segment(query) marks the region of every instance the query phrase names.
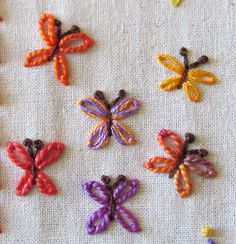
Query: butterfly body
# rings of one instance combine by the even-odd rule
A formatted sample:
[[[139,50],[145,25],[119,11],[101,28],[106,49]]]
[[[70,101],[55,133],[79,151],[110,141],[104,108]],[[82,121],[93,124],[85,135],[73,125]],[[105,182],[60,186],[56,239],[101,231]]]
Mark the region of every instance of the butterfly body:
[[[133,179],[134,180],[128,180],[123,175],[117,177],[116,181],[112,185],[109,176],[102,176],[102,180],[103,184],[95,181],[90,181],[83,184],[83,188],[86,193],[94,200],[103,206],[100,208],[91,215],[87,223],[87,230],[89,234],[94,234],[103,232],[107,227],[110,221],[117,221],[126,229],[130,232],[137,232],[141,230],[136,219],[130,212],[121,205],[127,199],[131,197],[136,193],[138,185],[138,181]]]
[[[98,149],[104,146],[109,142],[108,138],[113,135],[120,144],[125,145],[130,145],[135,143],[134,138],[128,128],[119,121],[137,112],[139,106],[137,100],[132,98],[125,98],[126,94],[124,90],[120,90],[117,98],[110,104],[106,100],[103,93],[100,91],[96,91],[93,97],[89,97],[82,99],[78,102],[82,111],[83,112],[91,117],[99,119],[101,121],[91,132],[88,139],[88,146],[94,149]]]
[[[181,197],[185,197],[190,195],[192,191],[192,182],[189,173],[189,171],[195,172],[197,175],[208,178],[214,177],[216,176],[216,172],[211,162],[205,159],[208,153],[205,149],[198,149],[188,150],[188,146],[193,142],[195,138],[193,134],[189,133],[185,133],[185,141],[183,142],[174,132],[164,129],[159,133],[158,137],[158,141],[160,145],[172,158],[158,157],[159,156],[148,159],[144,164],[144,167],[153,172],[158,173],[169,173],[169,178],[174,178],[175,183],[177,192],[179,193]],[[168,138],[171,142],[171,146],[167,142]]]

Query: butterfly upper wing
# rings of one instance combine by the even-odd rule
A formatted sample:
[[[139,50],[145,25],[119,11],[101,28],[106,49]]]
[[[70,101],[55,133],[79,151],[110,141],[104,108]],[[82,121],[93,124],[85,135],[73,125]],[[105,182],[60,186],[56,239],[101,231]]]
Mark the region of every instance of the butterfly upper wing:
[[[213,177],[215,177],[217,173],[216,172],[214,168],[214,167],[211,162],[198,155],[194,155],[190,154],[192,155],[187,155],[184,161],[184,165],[190,169],[190,170],[194,172],[200,176],[208,178]]]
[[[107,207],[101,207],[90,216],[87,222],[87,230],[88,234],[95,234],[100,233],[106,230],[107,227],[110,221],[109,212],[110,214],[110,209]]]
[[[98,149],[105,146],[108,143],[109,139],[109,132],[110,124],[108,120],[107,120],[100,122],[90,133],[87,140],[87,144],[90,148],[94,149]]]
[[[57,193],[57,190],[54,184],[51,180],[44,172],[41,171],[37,173],[36,182],[36,184],[40,192],[48,195],[52,195]]]
[[[176,73],[180,75],[182,75],[184,71],[184,68],[177,60],[170,56],[166,54],[158,54],[156,58],[158,62],[168,69],[175,72]]]
[[[165,91],[167,91],[173,89],[177,87],[181,80],[181,77],[170,77],[172,78],[168,78],[163,80],[158,84],[159,88]]]
[[[40,16],[38,27],[39,25],[39,31],[42,39],[44,40],[45,44],[49,47],[55,47],[55,44],[56,46],[58,40],[57,36],[55,23],[55,19],[53,15],[49,13],[45,13]]]
[[[110,196],[105,186],[102,184],[98,182],[94,181],[87,181],[89,182],[85,182],[82,186],[83,186],[83,189],[88,196],[89,196],[95,201],[103,205],[107,205],[109,202]]]
[[[81,52],[86,50],[90,47],[91,47],[94,42],[91,38],[84,33],[82,32],[77,32],[79,33],[75,33],[67,35],[61,39],[60,44],[59,42],[60,51],[66,53],[70,53]],[[78,41],[82,41],[82,44],[80,44],[76,46],[72,46],[72,43]]]
[[[136,218],[134,217],[132,213],[123,207],[122,208],[119,204],[117,207],[116,205],[115,217],[114,215],[115,220],[117,220],[127,231],[132,232],[139,232],[141,229]]]
[[[106,106],[101,102],[97,99],[93,97],[88,97],[81,99],[78,103],[82,112],[83,112],[91,117],[100,119],[104,119],[107,118],[109,112]]]
[[[130,130],[127,126],[123,124],[119,121],[117,120],[113,120],[112,123],[111,129],[112,133],[118,142],[123,145],[131,145],[136,143],[135,139]]]
[[[188,80],[185,82],[184,82],[182,86],[185,93],[189,99],[190,101],[197,102],[200,100],[201,96],[199,89]]]
[[[113,194],[113,198],[115,199],[117,204],[121,204],[128,199],[136,194],[138,187],[139,181],[136,179],[129,179],[131,180],[127,180],[119,184],[115,189]]]
[[[188,80],[202,83],[207,84],[211,84],[215,83],[217,79],[215,75],[211,72],[204,70],[195,69],[191,69],[190,71],[189,69],[188,76]]]
[[[175,186],[176,184],[176,189],[179,194],[181,197],[185,197],[190,195],[192,191],[192,183],[188,172],[184,164],[180,165],[178,170],[176,172],[174,176]]]
[[[16,142],[9,142],[7,145],[7,154],[10,160],[17,166],[25,170],[30,170],[32,166],[33,161],[32,159],[27,153],[23,147],[23,146]]]
[[[60,156],[64,149],[64,144],[59,142],[51,142],[44,146],[42,150],[38,153],[35,159],[35,164],[36,168],[41,170],[42,169],[49,164],[52,163]]]
[[[111,109],[112,119],[118,120],[119,119],[123,119],[134,114],[138,111],[139,105],[139,101],[133,98],[124,98],[116,103]]]
[[[16,189],[16,195],[21,196],[27,195],[28,193],[31,189],[33,185],[33,176],[31,172],[29,171],[25,171],[23,175],[21,177],[17,184]]]
[[[182,153],[183,149],[183,143],[181,139],[177,134],[172,131],[164,129],[159,132],[157,139],[162,149],[167,153],[173,157],[171,158],[178,159]],[[169,143],[166,141],[169,140]],[[172,145],[169,144],[171,143]]]
[[[155,173],[169,173],[174,169],[176,162],[176,160],[168,158],[162,157],[154,157],[149,159],[144,163],[144,167],[149,170]]]
[[[53,58],[54,68],[54,74],[57,80],[59,80],[62,84],[66,85],[70,84],[69,83],[68,75],[69,77],[68,70],[68,66],[65,57],[60,53],[59,53]]]

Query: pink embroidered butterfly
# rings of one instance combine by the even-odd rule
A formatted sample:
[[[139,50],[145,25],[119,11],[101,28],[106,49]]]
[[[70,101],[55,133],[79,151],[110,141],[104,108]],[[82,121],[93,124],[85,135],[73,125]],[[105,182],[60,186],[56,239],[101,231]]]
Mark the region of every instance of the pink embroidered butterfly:
[[[48,165],[54,162],[61,154],[64,148],[64,144],[57,142],[52,142],[48,144],[43,147],[43,143],[39,140],[32,141],[31,139],[25,139],[24,146],[28,148],[28,154],[25,150],[19,143],[15,142],[9,142],[7,145],[7,154],[10,160],[17,166],[23,169],[24,173],[20,179],[16,187],[16,195],[21,196],[27,195],[33,186],[36,184],[40,192],[49,195],[56,194],[57,190],[55,186],[48,176],[42,170]]]

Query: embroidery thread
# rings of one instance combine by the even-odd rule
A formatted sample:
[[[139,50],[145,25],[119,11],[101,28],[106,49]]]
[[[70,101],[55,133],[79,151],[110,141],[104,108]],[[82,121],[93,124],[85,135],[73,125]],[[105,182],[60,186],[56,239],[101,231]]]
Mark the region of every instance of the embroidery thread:
[[[31,52],[27,54],[24,64],[25,67],[30,67],[37,66],[42,64],[53,60],[54,66],[54,72],[55,78],[65,85],[69,85],[69,81],[68,77],[69,75],[67,63],[63,53],[76,53],[84,51],[91,47],[94,42],[89,36],[84,33],[80,31],[79,27],[75,25],[68,31],[62,34],[61,29],[61,22],[55,18],[52,14],[45,13],[41,15],[39,22],[39,30],[41,37],[44,41],[48,48],[39,49]],[[82,44],[75,46],[71,46],[74,41],[82,41]]]
[[[214,235],[214,230],[209,226],[204,226],[202,229],[202,236],[204,237],[210,237]],[[213,239],[209,238],[207,239],[207,243],[209,244],[213,244],[215,243]]]
[[[10,160],[18,167],[24,170],[24,173],[20,179],[16,187],[16,195],[21,196],[27,195],[33,186],[33,185],[37,185],[40,192],[49,195],[56,194],[57,190],[55,186],[48,176],[42,170],[48,165],[54,162],[61,154],[64,148],[64,144],[57,142],[53,142],[46,144],[43,148],[43,144],[41,140],[37,140],[33,141],[30,139],[25,139],[23,145],[27,148],[28,154],[22,146],[22,145],[16,142],[9,142],[7,145],[7,154]]]
[[[93,98],[92,96],[81,99],[78,103],[80,107],[81,111],[89,116],[100,120],[100,122],[91,132],[88,138],[88,146],[93,149],[98,149],[106,145],[109,141],[109,137],[113,135],[120,144],[125,145],[131,145],[136,143],[136,142],[129,128],[119,121],[134,114],[138,111],[139,104],[137,100],[133,98],[125,98],[126,94],[125,90],[120,90],[116,99],[110,104],[106,101],[104,94],[100,91],[96,91]]]
[[[137,219],[126,209],[121,205],[128,199],[136,194],[138,186],[139,181],[135,179],[127,180],[125,176],[121,175],[120,174],[112,185],[110,177],[106,176],[101,177],[102,184],[98,182],[94,181],[89,181],[84,183],[83,186],[84,191],[95,201],[101,204],[103,206],[93,213],[88,220],[87,225],[87,230],[88,234],[95,234],[100,233],[106,230],[109,222],[115,220],[121,224],[127,231],[132,232],[138,232],[141,230],[138,223]]]
[[[193,143],[195,138],[193,134],[189,133],[185,133],[185,141],[183,142],[179,136],[175,133],[168,130],[164,129],[160,131],[160,132],[157,138],[159,144],[164,151],[172,157],[168,158],[158,156],[149,159],[144,163],[144,167],[149,170],[155,173],[169,173],[169,178],[174,178],[175,183],[177,191],[181,197],[185,197],[190,195],[192,191],[192,182],[189,173],[191,171],[202,177],[208,178],[216,176],[216,172],[211,162],[205,159],[208,153],[205,149],[198,149],[188,150],[189,144]]]
[[[181,0],[169,0],[171,5],[175,7],[177,7],[181,2]]]
[[[179,89],[183,88],[183,89],[190,101],[197,102],[199,101],[201,96],[200,91],[192,82],[197,82],[207,84],[212,84],[216,82],[216,78],[214,74],[208,71],[197,69],[193,69],[199,66],[208,62],[208,57],[204,55],[199,58],[196,62],[189,64],[188,59],[188,50],[184,47],[180,49],[180,54],[184,59],[184,66],[181,65],[177,60],[170,56],[166,54],[161,54],[157,55],[157,61],[166,68],[178,74],[179,76],[168,78],[161,81],[159,85],[159,88],[165,91],[171,90],[175,88]]]

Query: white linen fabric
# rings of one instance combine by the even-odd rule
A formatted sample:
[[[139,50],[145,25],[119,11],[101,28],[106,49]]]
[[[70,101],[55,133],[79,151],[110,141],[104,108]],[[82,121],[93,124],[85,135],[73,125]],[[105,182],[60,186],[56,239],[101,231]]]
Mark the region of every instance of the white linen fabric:
[[[235,0],[186,0],[177,8],[172,8],[167,0],[130,0],[126,1],[104,0],[39,0],[35,1],[23,0],[0,0],[0,14],[5,19],[0,24],[0,84],[1,109],[0,117],[1,131],[0,138],[1,150],[0,179],[2,187],[0,192],[1,224],[3,232],[0,236],[0,243],[50,244],[99,243],[182,243],[206,243],[206,238],[201,236],[201,227],[208,224],[217,230],[213,238],[217,243],[236,244],[236,204],[235,141],[236,48],[235,35],[236,31]],[[143,162],[150,157],[157,155],[167,156],[156,142],[156,135],[163,128],[173,130],[183,137],[186,132],[191,131],[198,137],[193,147],[209,149],[208,159],[212,161],[218,172],[217,178],[208,180],[192,175],[193,183],[193,195],[183,200],[175,191],[174,183],[165,175],[151,173],[143,168]],[[91,95],[98,89],[104,91],[109,101],[115,98],[119,89],[124,89],[133,97],[139,99],[141,104],[139,112],[125,121],[135,133],[137,144],[133,146],[121,146],[112,137],[108,146],[101,150],[91,150],[86,145],[87,134],[98,122],[82,114],[75,103],[76,99]],[[142,229],[141,233],[133,234],[129,233],[114,221],[103,234],[90,236],[86,232],[85,225],[88,217],[100,206],[83,193],[80,183],[86,180],[99,180],[103,174],[115,177],[119,174],[140,179],[140,188],[136,196],[124,203],[124,206],[131,210],[138,219]],[[77,54],[65,54],[70,70],[70,85],[66,88],[53,77],[53,63],[31,68],[23,68],[23,61],[28,52],[45,46],[38,32],[38,21],[40,13],[51,12],[61,21],[64,32],[76,23],[97,43],[86,52]],[[22,142],[26,137],[47,142],[58,140],[66,144],[64,154],[45,170],[58,188],[58,194],[54,196],[42,195],[35,187],[28,196],[22,197],[15,196],[15,186],[23,171],[11,163],[6,155],[6,141],[15,141]],[[194,61],[203,54],[209,55],[210,63],[201,68],[214,72],[219,79],[215,85],[198,84],[204,97],[199,104],[190,103],[181,89],[166,93],[156,88],[157,82],[163,79],[174,75],[155,62],[155,56],[159,53],[167,53],[181,60],[178,53],[182,45],[190,50],[190,59]]]

